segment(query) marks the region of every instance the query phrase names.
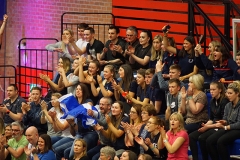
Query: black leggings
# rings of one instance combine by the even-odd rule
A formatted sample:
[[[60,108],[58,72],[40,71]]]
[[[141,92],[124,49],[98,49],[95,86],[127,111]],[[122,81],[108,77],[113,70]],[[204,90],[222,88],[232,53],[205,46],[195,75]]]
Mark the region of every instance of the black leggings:
[[[193,159],[194,160],[198,160],[198,147],[197,142],[199,142],[200,150],[201,148],[202,159],[204,160],[208,160],[208,152],[206,148],[206,141],[209,136],[216,132],[216,130],[212,129],[210,129],[206,131],[202,133],[202,132],[195,131],[190,134],[189,135],[189,143]]]
[[[234,142],[235,140],[240,138],[240,130],[229,130],[225,131],[224,129],[219,129],[219,130],[208,137],[206,141],[206,147],[212,160],[217,160],[221,158],[223,160],[228,160],[230,157],[228,150],[228,145]]]

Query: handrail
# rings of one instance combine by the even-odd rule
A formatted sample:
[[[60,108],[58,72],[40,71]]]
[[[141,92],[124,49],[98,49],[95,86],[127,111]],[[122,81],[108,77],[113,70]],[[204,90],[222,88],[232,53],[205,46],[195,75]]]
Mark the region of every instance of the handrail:
[[[240,16],[240,9],[239,8],[234,1],[229,0],[229,1],[231,5]]]
[[[88,14],[99,15],[103,14],[101,15],[111,15],[112,17],[112,23],[114,26],[115,22],[115,16],[111,13],[107,13],[103,12],[102,14],[102,12],[98,13],[94,12],[96,13],[92,12],[88,12],[90,13],[84,12],[64,12],[61,16],[61,31],[60,35],[62,35],[63,31],[63,19],[64,15],[69,14],[80,14],[84,15]],[[92,23],[90,24],[98,25],[100,24],[96,24]],[[102,23],[101,25],[103,25]]]
[[[206,21],[214,30],[221,38],[223,43],[227,49],[232,50],[233,50],[233,48],[229,41],[227,41],[225,37],[221,32],[214,24],[209,18],[203,11],[194,1],[190,0],[188,0],[188,4],[189,2],[200,14]]]

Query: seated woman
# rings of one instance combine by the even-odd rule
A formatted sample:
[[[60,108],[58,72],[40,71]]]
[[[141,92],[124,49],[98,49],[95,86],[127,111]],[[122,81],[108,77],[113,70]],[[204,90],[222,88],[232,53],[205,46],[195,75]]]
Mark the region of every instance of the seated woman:
[[[145,78],[145,69],[139,69],[137,72],[137,76],[136,80],[138,85],[137,90],[137,97],[136,99],[129,94],[127,94],[125,98],[131,101],[132,103],[137,104],[145,105],[149,103],[149,99],[150,95],[149,90],[149,85],[146,85]]]
[[[26,146],[25,148],[25,152],[28,157],[30,157],[30,154],[33,154],[33,160],[56,160],[56,158],[54,152],[52,151],[52,147],[51,140],[50,136],[46,134],[43,134],[39,136],[38,142],[38,146],[37,148],[33,147],[32,150],[30,150],[26,149]]]
[[[149,68],[153,68],[155,69],[157,61],[160,60],[162,61],[163,59],[163,51],[161,47],[162,45],[162,36],[160,35],[156,35],[153,39],[151,50],[151,54],[149,64]]]
[[[100,87],[96,88],[94,82],[92,78],[91,85],[91,90],[94,96],[97,97],[98,97],[99,101],[102,97],[107,97],[112,98],[113,102],[115,100],[114,93],[114,88],[112,87],[112,83],[115,78],[115,73],[114,66],[112,65],[106,65],[104,68],[103,72],[104,80],[102,80],[102,77],[98,75],[97,74],[97,79],[99,86]]]
[[[40,74],[40,78],[44,80],[49,86],[51,90],[52,93],[58,92],[59,93],[62,95],[68,94],[67,93],[67,88],[63,86],[60,87],[58,84],[58,82],[60,78],[60,74],[57,74],[56,78],[53,80],[50,79],[48,75],[42,74]],[[70,70],[71,66],[70,68],[71,63],[69,58],[65,57],[61,57],[63,58],[59,58],[58,67],[58,69],[62,68],[64,71],[67,77],[70,73]]]
[[[140,44],[139,46],[135,48],[131,47],[127,53],[129,56],[129,61],[132,66],[133,70],[136,71],[140,69],[140,68],[145,69],[147,69],[149,67],[149,63],[151,55],[151,51],[152,39],[152,35],[151,31],[147,30],[143,30],[140,34],[140,36],[139,40]]]
[[[82,139],[76,139],[74,143],[74,155],[73,160],[89,160],[89,158],[87,156],[87,146],[86,142]]]
[[[75,121],[71,119],[69,119],[67,120],[69,127],[70,125],[70,130],[71,136],[78,137],[76,138],[80,137],[84,139],[88,146],[92,147],[95,145],[95,141],[93,140],[96,140],[95,136],[97,136],[91,127],[87,128],[83,128],[81,119],[76,119],[77,123],[75,123]],[[61,159],[63,157],[67,159],[69,158],[70,151],[74,141],[74,139],[70,137],[63,137],[53,145],[54,151],[55,149],[57,159]],[[88,89],[85,84],[81,83],[77,86],[76,90],[76,94],[75,96],[78,101],[79,104],[88,103],[89,103],[92,107],[93,103],[91,99],[89,99],[89,93]],[[90,140],[89,138],[91,137],[92,139]],[[93,134],[91,133],[94,132]]]
[[[196,131],[192,132],[189,136],[190,142],[190,147],[192,154],[193,159],[196,160],[194,159],[198,160],[198,147],[197,142],[199,142],[200,147],[203,160],[208,159],[208,152],[206,149],[206,141],[209,136],[216,132],[216,125],[215,127],[216,121],[223,119],[224,109],[225,107],[228,102],[229,102],[225,95],[225,89],[224,85],[220,82],[215,81],[210,84],[210,91],[212,98],[211,102],[210,103],[210,117],[207,123],[203,124],[202,123],[202,127]]]
[[[216,121],[215,127],[218,128],[218,131],[209,136],[206,141],[206,148],[212,160],[218,160],[220,156],[224,160],[230,159],[230,155],[228,151],[228,145],[233,143],[235,140],[240,138],[240,82],[238,81],[233,81],[235,82],[229,84],[226,93],[228,98],[230,102],[225,106],[224,115],[222,119],[223,120],[220,120]]]
[[[71,72],[70,74],[66,76],[65,70],[63,68],[59,68],[58,71],[60,75],[60,77],[58,81],[58,85],[60,88],[65,87],[67,88],[67,92],[68,94],[71,93],[74,95],[75,93],[76,87],[79,82],[79,76],[78,78],[79,73],[77,72],[79,72],[78,68],[79,64],[79,57],[78,57],[73,61],[72,66]]]
[[[160,117],[155,116],[149,119],[146,125],[147,126],[146,128],[148,132],[145,138],[136,136],[135,139],[136,142],[144,149],[144,153],[146,153],[153,157],[153,159],[160,159],[158,158],[166,159],[166,156],[167,152],[165,152],[165,149],[159,150],[158,147],[158,140],[160,136],[160,131],[159,133],[160,127],[163,127],[164,125],[163,121],[159,118]]]
[[[132,152],[134,151],[129,150],[125,150],[122,154],[120,158],[120,160],[137,160],[137,157],[136,153]]]
[[[72,63],[73,60],[72,55],[76,55],[75,54],[73,50],[74,49],[71,43],[74,36],[74,32],[70,29],[66,29],[63,31],[62,40],[63,41],[60,41],[54,44],[48,44],[45,48],[49,51],[55,51],[59,53],[61,57],[66,57],[70,59]]]
[[[225,47],[223,46],[216,46],[215,48],[213,66],[213,80],[217,81],[220,80],[221,82],[234,80],[238,80],[240,79],[240,75],[238,72],[239,68],[235,61],[232,59],[232,55],[226,51]]]
[[[183,46],[181,50],[177,50],[177,48],[170,46],[165,46],[165,48],[167,51],[177,55],[178,61],[178,63],[181,68],[181,76],[179,79],[182,81],[186,80],[193,75],[197,74],[198,70],[198,69],[195,63],[195,54],[194,50],[195,46],[195,41],[193,37],[189,36],[184,39]],[[168,37],[168,32],[166,32],[165,34],[164,32],[163,40],[164,44],[168,44],[168,40],[167,35]],[[164,30],[166,26],[164,26],[163,29]]]
[[[214,57],[215,47],[217,46],[221,46],[221,43],[218,41],[214,41],[216,40],[209,42],[208,51],[210,52],[208,58],[205,53],[204,55],[200,44],[197,44],[195,48],[195,54],[196,64],[199,69],[199,73],[204,76],[205,82],[209,82],[208,83],[212,81],[213,71],[212,65],[213,66],[212,62],[214,61]]]
[[[66,128],[70,127],[69,126],[66,120],[62,119],[59,118],[63,116],[63,113],[61,109],[60,104],[58,101],[58,100],[62,95],[59,93],[53,93],[51,97],[51,105],[53,106],[48,112],[48,107],[46,103],[47,102],[42,101],[41,103],[42,115],[40,120],[41,122],[41,124],[43,124],[47,123],[48,127],[47,135],[52,136],[51,138],[52,140],[52,144],[61,139],[61,137],[63,137],[67,136],[66,134],[67,132],[69,137],[71,135],[70,130]],[[59,121],[59,123],[57,126],[57,121]],[[58,137],[60,138],[57,138]]]
[[[4,136],[6,137],[6,141],[8,142],[8,140],[12,138],[12,128],[11,124],[7,124],[5,127],[5,132]],[[7,160],[11,160],[11,154],[8,154],[6,158],[4,159]]]
[[[165,146],[168,152],[168,156],[167,160],[173,160],[177,159],[184,160],[188,160],[188,148],[189,140],[188,135],[184,128],[184,121],[183,117],[180,113],[176,112],[175,112],[170,116],[169,121],[170,121],[169,126],[170,129],[169,130],[166,134],[166,132],[162,126],[160,129],[161,135],[158,140],[158,148],[161,149]]]
[[[132,70],[131,66],[127,64],[122,64],[124,65],[121,65],[118,72],[121,79],[119,83],[114,82],[113,84],[112,82],[114,89],[114,95],[116,100],[121,101],[124,103],[125,112],[128,113],[131,107],[127,102],[124,95],[129,94],[129,96],[136,98],[135,93],[137,93],[137,86],[138,86],[135,80],[134,79]]]
[[[130,117],[130,123],[122,123],[120,124],[124,127],[125,135],[125,144],[128,148],[129,149],[133,151],[137,154],[139,153],[139,146],[134,144],[134,132],[139,132],[140,129],[143,124],[142,122],[141,113],[141,109],[142,105],[138,104],[135,104],[131,107],[129,115]]]
[[[126,147],[124,141],[124,136],[125,138],[124,132],[125,134],[124,129],[121,124],[122,123],[129,123],[129,118],[124,115],[123,104],[121,101],[116,101],[116,102],[112,104],[112,106],[111,110],[112,116],[109,116],[106,114],[105,118],[108,125],[108,129],[106,131],[103,126],[97,125],[96,126],[96,130],[100,132],[103,136],[109,139],[110,139],[111,143],[111,148],[112,146],[115,150],[126,149]],[[97,152],[97,149],[95,155],[99,155],[99,149]],[[100,157],[98,156],[93,156],[96,157]],[[99,147],[96,148],[100,149]]]
[[[79,57],[79,81],[82,83],[86,84],[88,88],[89,91],[91,91],[91,83],[93,82],[96,88],[98,87],[97,75],[99,75],[100,63],[98,61],[94,60],[89,63],[88,70],[83,71],[83,66],[85,63],[86,59],[82,57]],[[95,97],[92,92],[88,92],[90,93],[90,98],[92,99],[94,106],[98,101],[98,97]]]
[[[181,90],[182,98],[180,109],[181,113],[185,115],[186,115],[185,126],[185,128],[189,134],[194,131],[198,130],[202,123],[206,123],[207,122],[209,118],[208,119],[207,99],[206,94],[202,91],[204,82],[204,79],[202,75],[198,74],[196,75],[194,75],[189,78],[188,90],[187,93],[185,89],[183,86]]]

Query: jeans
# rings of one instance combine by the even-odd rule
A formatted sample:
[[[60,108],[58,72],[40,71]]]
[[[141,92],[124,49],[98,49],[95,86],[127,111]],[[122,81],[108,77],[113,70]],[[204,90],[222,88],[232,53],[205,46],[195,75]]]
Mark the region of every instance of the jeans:
[[[76,139],[80,139],[80,138],[84,140],[87,144],[87,150],[89,150],[93,148],[93,147],[97,145],[98,139],[98,135],[96,131],[88,131],[90,132],[82,133],[77,135],[75,141]],[[72,159],[74,155],[73,149],[74,151],[74,146],[75,140],[74,143],[73,143],[70,151],[69,158]],[[65,157],[65,158],[69,159],[66,157]]]
[[[51,136],[51,142],[53,146],[55,143],[65,137],[57,136]]]
[[[100,156],[100,149],[106,146],[107,145],[98,144],[100,145],[98,145],[91,149],[87,152],[88,158],[92,160],[98,160]]]
[[[73,143],[74,139],[69,137],[64,137],[58,141],[53,145],[53,149],[55,152],[57,160],[61,160],[62,157],[64,157],[64,152],[66,149],[71,147]]]
[[[186,129],[188,134],[189,134],[199,129],[199,127],[202,122],[198,122],[200,123],[195,123],[185,124],[184,128]]]

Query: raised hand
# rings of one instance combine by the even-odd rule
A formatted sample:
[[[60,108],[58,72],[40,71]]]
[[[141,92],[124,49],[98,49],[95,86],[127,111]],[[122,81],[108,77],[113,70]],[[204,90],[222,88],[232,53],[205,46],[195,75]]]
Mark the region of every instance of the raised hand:
[[[141,137],[136,136],[135,138],[134,138],[136,142],[140,145],[144,145],[145,144],[143,138]]]
[[[158,72],[162,71],[165,64],[164,62],[163,64],[161,60],[158,60],[156,64],[156,72]]]
[[[4,14],[3,19],[3,21],[7,21],[8,17],[7,14]]]
[[[47,111],[48,106],[46,102],[43,100],[40,102],[41,109],[42,111],[46,110]]]
[[[100,84],[102,83],[102,77],[99,75],[97,75],[97,79],[99,85]]]
[[[186,98],[187,94],[185,87],[183,86],[181,89],[181,96],[182,98]]]
[[[106,113],[105,117],[107,124],[111,123],[111,119],[109,115],[107,114]]]

